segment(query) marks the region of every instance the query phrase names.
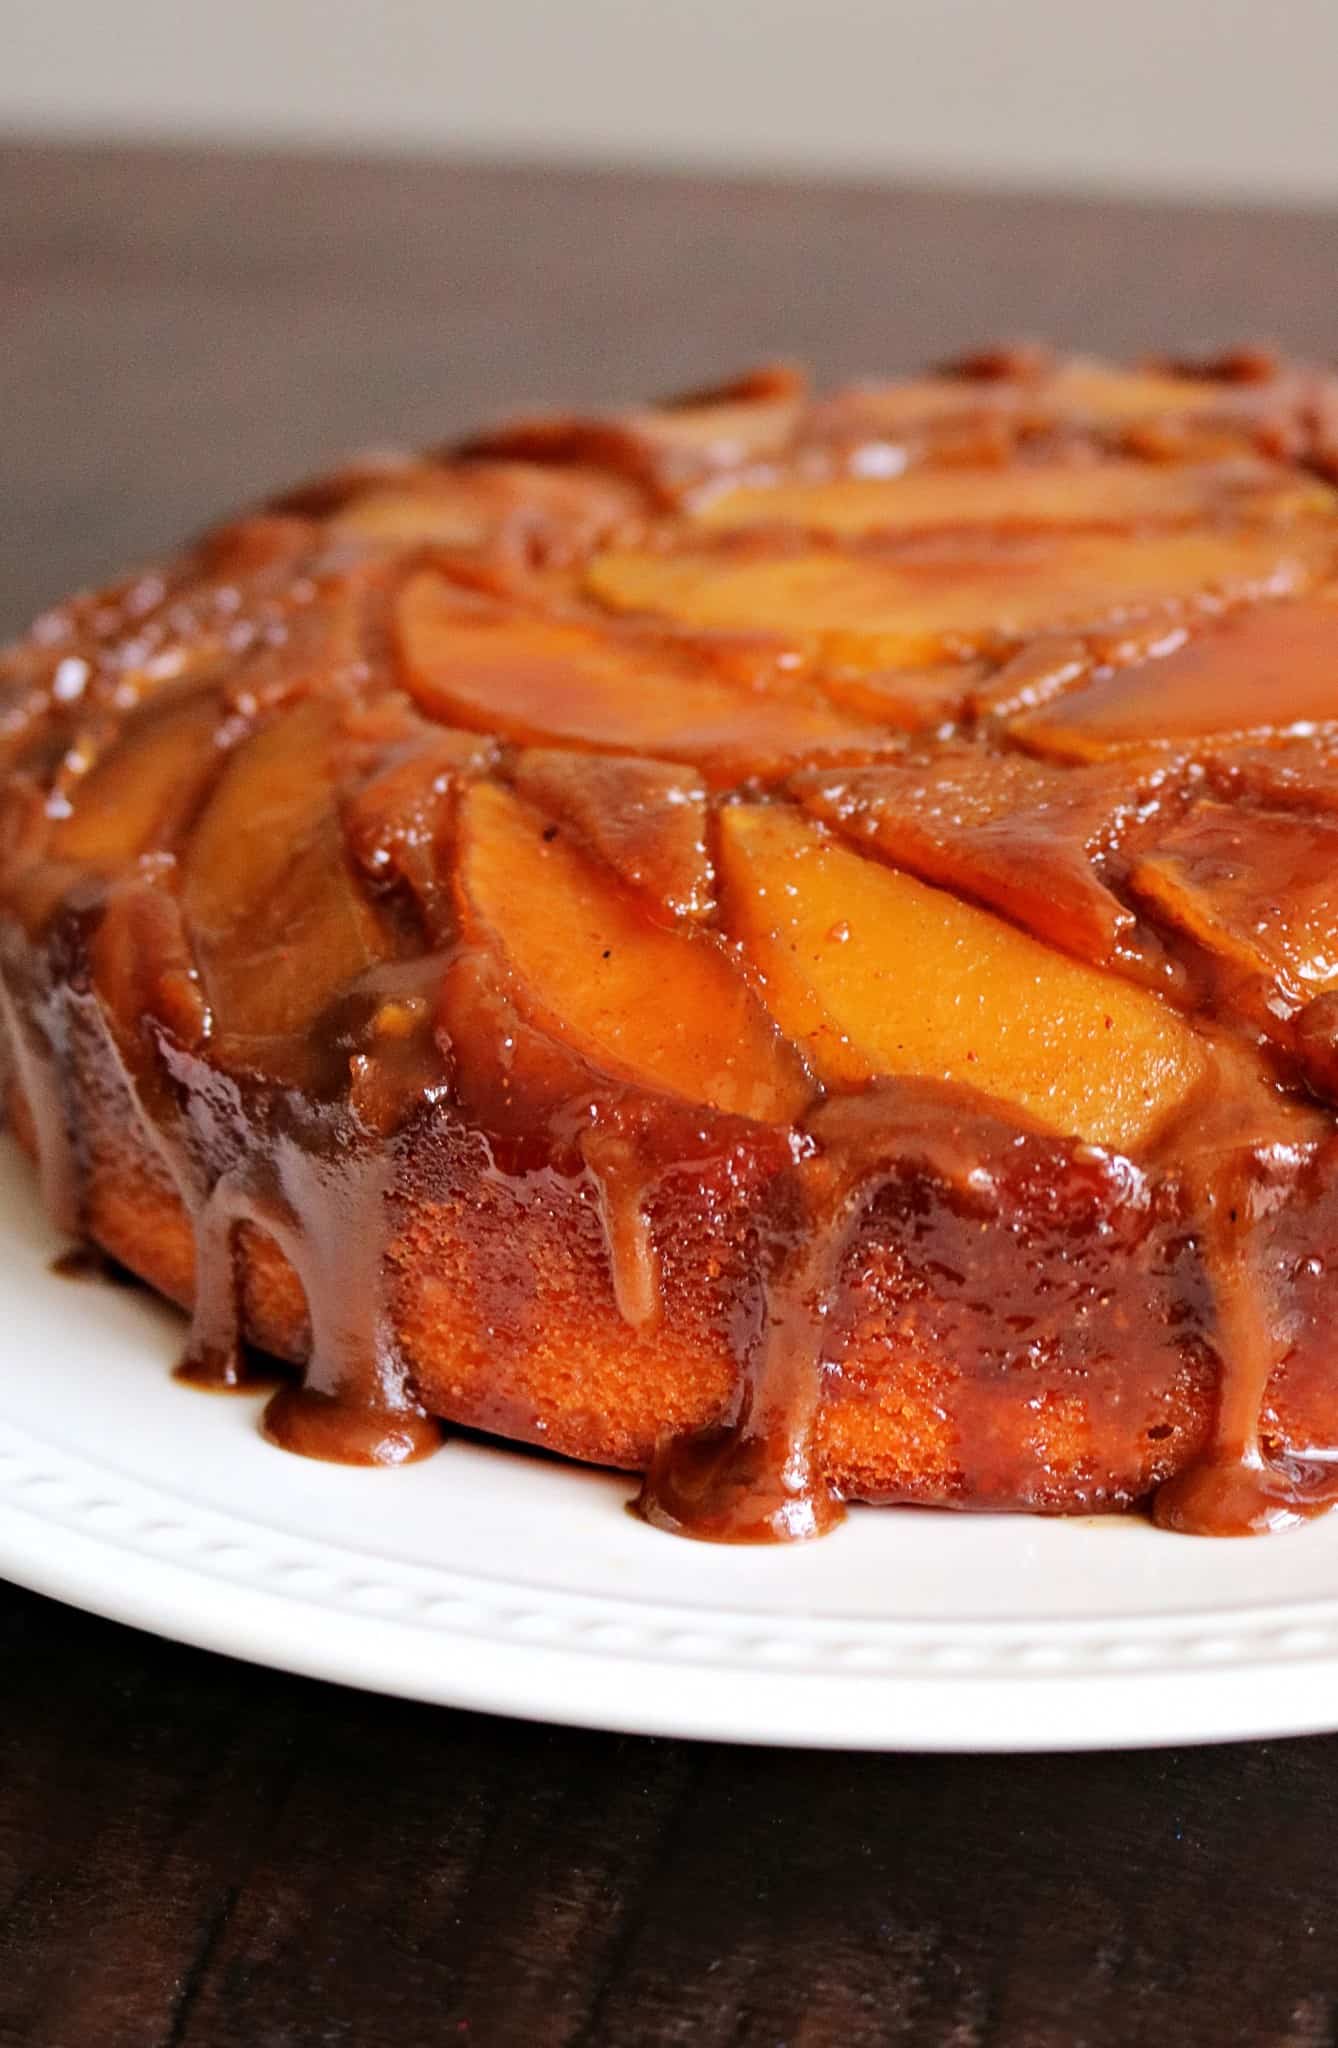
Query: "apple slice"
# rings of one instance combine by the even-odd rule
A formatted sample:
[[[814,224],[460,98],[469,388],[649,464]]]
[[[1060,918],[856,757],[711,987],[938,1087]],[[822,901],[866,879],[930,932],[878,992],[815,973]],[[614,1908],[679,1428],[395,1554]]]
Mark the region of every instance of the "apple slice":
[[[372,646],[378,646],[382,629],[378,613],[385,600],[390,568],[381,560],[370,560],[301,579],[308,594],[299,602],[285,592],[228,676],[223,690],[228,706],[250,721],[315,693],[337,691],[351,682],[356,686],[366,675]]]
[[[1096,661],[1091,640],[1072,635],[1043,633],[1025,642],[1000,666],[992,668],[970,693],[970,706],[978,720],[1008,719],[1050,703],[1089,678]]]
[[[494,953],[509,970],[532,1020],[615,1077],[758,1120],[787,1124],[802,1113],[813,1093],[800,1061],[778,1033],[740,973],[713,937],[668,930],[652,921],[630,895],[526,802],[498,786],[479,782],[464,791],[460,816],[459,897],[462,929],[468,939]]]
[[[839,716],[821,696],[792,683],[754,691],[721,679],[701,657],[634,634],[611,634],[583,624],[520,613],[467,596],[426,571],[407,582],[397,606],[397,635],[407,686],[421,706],[434,717],[522,742],[569,741],[594,752],[655,755],[699,766],[711,781],[727,784],[750,775],[770,777],[808,759],[852,758],[878,751],[885,741],[877,730]]]
[[[560,750],[534,749],[523,751],[514,765],[516,790],[552,818],[572,826],[579,840],[631,886],[672,917],[703,918],[714,904],[713,874],[706,843],[707,795],[705,785],[690,767],[638,757],[600,756]]]
[[[1333,536],[1240,529],[1106,535],[1074,531],[1026,537],[956,534],[848,551],[726,546],[667,554],[613,551],[596,557],[585,574],[590,593],[607,607],[703,628],[751,626],[795,634],[826,660],[861,666],[921,665],[977,649],[1000,649],[1043,629],[1093,627],[1134,616],[1175,615],[1249,596],[1284,595],[1305,586],[1338,549]]]
[[[728,487],[704,498],[694,509],[697,523],[713,530],[785,524],[829,535],[940,528],[1116,527],[1147,523],[1176,524],[1230,514],[1280,521],[1333,512],[1338,498],[1328,485],[1262,460],[1243,457],[1231,462],[1170,464],[1120,459],[1021,465],[920,467],[893,477],[855,477]]]
[[[1032,425],[1048,424],[1120,429],[1151,422],[1233,414],[1259,405],[1258,393],[1218,381],[1151,370],[1130,370],[1094,359],[1079,358],[1013,369],[1010,375],[945,374],[852,388],[819,402],[812,411],[810,436],[847,440],[872,436],[895,440],[982,417]]]
[[[433,476],[429,474],[376,485],[352,497],[330,521],[330,534],[395,549],[425,546],[475,548],[491,537],[498,523],[494,511],[480,502],[481,494],[447,476]]]
[[[305,1031],[339,991],[392,949],[378,919],[355,881],[334,797],[344,739],[338,702],[312,699],[259,731],[235,751],[185,848],[181,899],[221,1043],[238,1057],[288,1058]]]
[[[350,873],[345,842],[333,812],[275,874],[270,892],[256,903],[244,922],[197,939],[204,986],[217,1024],[217,1041],[223,1058],[258,1059],[286,1074],[289,1056],[326,1006],[364,971],[390,953],[388,940]]]
[[[454,791],[463,777],[489,766],[495,752],[487,738],[474,733],[438,727],[410,712],[402,719],[386,718],[383,744],[368,778],[342,802],[343,823],[352,858],[371,884],[384,888],[398,882],[408,888],[431,936],[445,938],[452,918],[448,851],[452,835],[451,813]],[[375,718],[364,713],[357,723],[356,738],[376,747]]]
[[[536,547],[548,561],[573,559],[642,511],[640,497],[627,483],[592,469],[560,469],[532,463],[478,461],[412,471],[406,476],[374,484],[343,504],[330,524],[332,533],[393,549],[433,546],[471,550],[498,541]]]
[[[1136,810],[1147,786],[1121,765],[1065,769],[1020,755],[992,756],[974,748],[923,759],[838,771],[806,772],[790,785],[806,809],[853,841],[932,882],[976,897],[1056,946],[1108,964],[1122,936],[1131,935],[1136,919],[1108,890],[1094,862]]]
[[[728,806],[719,818],[723,913],[756,966],[771,1011],[826,1083],[851,1086],[882,1076],[912,1075],[960,1081],[1017,1106],[1052,1129],[1095,1143],[1127,1150],[1146,1141],[1205,1071],[1205,1054],[1196,1033],[1152,994],[1053,951],[986,912],[833,843],[822,830],[781,806]]]
[[[660,454],[662,467],[687,466],[720,467],[754,463],[781,455],[800,424],[807,395],[803,376],[783,366],[754,373],[716,391],[702,392],[624,416],[630,432],[642,436]]]
[[[1187,741],[1241,739],[1257,735],[1308,732],[1318,725],[1338,725],[1338,602],[1318,597],[1291,602],[1250,605],[1204,627],[1166,652],[1097,677],[1091,685],[1014,722],[1013,729],[1027,747],[1071,760],[1090,760],[1119,755],[1157,744],[1181,746]]]
[[[561,415],[518,420],[484,435],[470,446],[469,454],[504,456],[563,464],[597,463],[607,470],[622,470],[652,485],[658,495],[674,496],[674,485],[715,469],[766,459],[782,453],[804,418],[807,387],[803,374],[787,364],[764,365],[718,388],[697,392],[657,405],[604,416]]]
[[[151,1024],[165,1025],[177,1042],[193,1049],[203,1040],[206,1027],[205,1003],[178,900],[170,889],[149,878],[128,878],[109,889],[103,913],[89,943],[92,981],[123,1052],[139,1071],[140,1092],[159,1103],[168,1091],[163,1073],[149,1053],[153,1040]]]
[[[146,852],[168,846],[188,819],[224,757],[215,743],[222,712],[215,692],[192,690],[183,701],[160,700],[130,721],[113,747],[73,786],[70,813],[55,824],[51,841],[51,857],[111,872]]]
[[[1027,405],[1037,404],[1052,416],[1068,420],[1118,424],[1185,415],[1258,409],[1259,395],[1256,387],[1230,383],[1217,378],[1182,375],[1169,370],[1129,369],[1094,358],[1075,357],[1058,364],[1051,374],[1042,378],[1034,392],[1024,388]]]
[[[908,733],[939,730],[958,723],[975,707],[992,665],[983,661],[956,661],[923,668],[899,667],[870,669],[853,665],[833,664],[819,679],[830,701],[862,717]]]
[[[338,706],[317,698],[264,726],[233,752],[207,806],[195,825],[185,864],[189,921],[206,931],[223,931],[245,920],[270,887],[295,847],[303,843],[330,810],[339,725]]]
[[[1285,1000],[1296,1003],[1338,987],[1338,823],[1295,815],[1252,812],[1203,801],[1159,838],[1156,848],[1136,864],[1129,887],[1166,919],[1235,969],[1277,985]]]
[[[1213,793],[1236,803],[1243,798],[1283,810],[1303,810],[1325,814],[1338,813],[1338,733],[1326,741],[1309,736],[1277,741],[1246,742],[1215,747],[1204,763],[1207,782]]]

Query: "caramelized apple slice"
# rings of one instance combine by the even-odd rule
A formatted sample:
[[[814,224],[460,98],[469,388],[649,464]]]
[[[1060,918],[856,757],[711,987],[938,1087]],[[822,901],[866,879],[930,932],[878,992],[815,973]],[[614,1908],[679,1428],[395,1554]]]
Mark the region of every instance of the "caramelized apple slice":
[[[788,364],[764,365],[719,388],[610,416],[560,416],[516,421],[471,443],[470,453],[510,456],[563,464],[595,463],[643,479],[672,499],[676,486],[714,470],[779,455],[790,441],[805,413],[806,379]]]
[[[1246,607],[1206,627],[1164,653],[1098,677],[1092,684],[1015,723],[1014,730],[1028,747],[1072,760],[1101,759],[1159,743],[1180,746],[1187,741],[1306,731],[1320,724],[1338,725],[1338,602],[1319,598]]]
[[[192,553],[166,572],[148,571],[134,586],[93,598],[88,634],[73,665],[90,669],[81,701],[86,706],[101,700],[120,712],[160,697],[179,698],[189,686],[227,678],[229,694],[244,674],[264,675],[269,686],[279,661],[290,671],[287,684],[290,694],[306,680],[309,660],[332,644],[331,624],[350,606],[350,592],[339,585],[312,586],[306,574],[316,533],[310,522],[262,513],[247,516],[205,535]]]
[[[1281,809],[1296,809],[1327,814],[1338,813],[1338,734],[1326,743],[1310,737],[1270,742],[1264,741],[1215,747],[1204,763],[1206,779],[1214,793],[1232,802],[1245,798]]]
[[[799,1116],[813,1093],[799,1059],[783,1041],[734,965],[712,938],[667,930],[653,922],[610,876],[574,848],[531,806],[498,786],[480,783],[466,790],[460,811],[459,912],[466,937],[498,956],[523,994],[525,1008],[546,1030],[615,1076],[736,1114],[783,1124]]]
[[[223,757],[215,743],[221,712],[214,692],[193,692],[182,702],[157,704],[129,722],[119,740],[73,788],[70,814],[57,822],[52,834],[52,857],[110,871],[151,850],[167,846],[187,820]]]
[[[1130,875],[1130,887],[1167,919],[1233,968],[1276,983],[1291,1003],[1338,988],[1338,823],[1284,814],[1254,813],[1204,801],[1160,837],[1155,851],[1138,862]]]
[[[891,478],[860,477],[728,487],[702,500],[694,513],[699,524],[720,530],[781,523],[831,534],[973,526],[1005,531],[1011,528],[1175,524],[1231,513],[1278,521],[1332,512],[1338,499],[1327,485],[1258,459],[1240,458],[1233,462],[1173,465],[1124,459],[975,468],[964,466],[922,467]]]
[[[90,943],[90,962],[93,984],[102,1001],[108,1023],[120,1041],[123,1053],[139,1071],[140,1089],[161,1095],[166,1080],[150,1053],[153,1024],[165,1026],[178,1042],[193,1049],[201,1042],[207,1025],[204,999],[177,897],[150,877],[132,878],[112,887]]]
[[[958,1080],[1017,1106],[1055,1130],[1120,1149],[1138,1146],[1185,1096],[1205,1068],[1197,1034],[1150,993],[1053,951],[982,910],[836,845],[818,828],[780,806],[727,806],[719,822],[725,918],[757,966],[767,1002],[784,1031],[802,1047],[821,1078],[836,1085],[858,1084],[878,1076],[913,1075]]]
[[[771,776],[807,758],[849,757],[879,749],[878,731],[841,719],[822,699],[782,687],[765,693],[732,686],[683,653],[632,637],[610,637],[581,624],[522,614],[467,598],[427,571],[407,583],[397,609],[398,638],[408,688],[429,715],[519,741],[565,740],[598,752],[658,755],[700,766],[711,780],[726,783],[752,775]]]
[[[235,751],[194,829],[186,861],[186,888],[191,922],[208,931],[224,931],[245,919],[270,887],[284,863],[329,811],[338,731],[337,707],[316,699],[262,728]]]
[[[1072,635],[1044,633],[1024,643],[1006,662],[990,671],[971,692],[970,707],[978,719],[1007,719],[1049,703],[1088,678],[1095,663],[1090,642]]]
[[[819,447],[833,443],[846,447],[872,444],[889,467],[905,459],[904,442],[934,437],[943,430],[1001,409],[996,392],[971,380],[947,375],[854,385],[816,398],[800,432],[801,443]],[[1005,388],[1003,402],[1006,406],[1010,398]]]
[[[940,730],[960,722],[974,707],[991,668],[985,661],[960,661],[922,668],[867,668],[835,664],[821,676],[822,687],[832,702],[863,718],[867,718],[908,733]]]
[[[1066,768],[1016,755],[991,756],[974,749],[912,761],[839,771],[807,772],[791,785],[805,807],[853,841],[937,884],[971,894],[1057,946],[1108,963],[1122,935],[1131,934],[1135,920],[1108,890],[1094,863],[1138,807],[1147,787],[1122,767]]]
[[[391,949],[371,908],[355,883],[334,799],[343,738],[337,704],[315,699],[266,727],[237,749],[195,828],[184,857],[182,899],[186,922],[194,935],[203,982],[221,1040],[241,1057],[278,1055],[284,1041],[295,1042],[338,991]]]
[[[1075,357],[1057,365],[1051,374],[1041,379],[1035,393],[1027,391],[1027,402],[1042,405],[1049,414],[1066,419],[1110,424],[1239,409],[1258,402],[1256,394],[1220,380],[1153,369],[1128,369],[1093,358]]]
[[[1218,382],[1155,371],[1128,370],[1085,357],[1023,365],[1015,358],[1000,360],[996,374],[961,373],[902,380],[843,391],[814,406],[810,430],[814,438],[852,439],[875,435],[895,441],[984,415],[1024,424],[1122,428],[1145,422],[1234,412],[1242,408],[1242,395]]]
[[[382,628],[376,614],[384,600],[388,571],[385,562],[367,561],[314,580],[304,601],[294,604],[289,594],[228,676],[224,694],[228,706],[246,719],[255,719],[316,692],[347,691],[366,678],[370,642],[375,643]]]
[[[350,873],[343,833],[332,814],[275,876],[272,890],[243,925],[232,927],[223,939],[213,935],[199,942],[203,980],[217,1024],[221,1056],[273,1060],[285,1055],[333,998],[390,950],[388,941]]]
[[[674,917],[702,918],[714,907],[713,875],[706,844],[706,787],[689,767],[637,757],[596,756],[561,750],[531,749],[518,756],[514,772],[517,791],[554,819],[573,827],[579,840],[630,885]]]
[[[954,653],[1007,645],[1033,632],[1056,627],[1092,627],[1131,615],[1174,614],[1247,596],[1283,595],[1302,587],[1335,552],[1335,539],[1251,530],[1102,535],[1072,531],[1026,538],[956,534],[855,552],[716,549],[670,554],[611,552],[595,558],[586,574],[592,596],[615,610],[665,617],[696,627],[759,626],[803,636],[827,660],[869,666],[930,664]]]
[[[369,881],[384,887],[399,881],[409,888],[431,936],[444,939],[451,925],[449,863],[444,852],[450,844],[452,795],[462,776],[487,766],[494,751],[485,736],[430,725],[416,718],[397,746],[390,742],[387,758],[343,804],[343,822],[352,858]]]
[[[424,545],[471,549],[498,542],[533,548],[548,561],[572,559],[639,514],[642,500],[627,483],[590,469],[557,469],[530,462],[476,462],[410,472],[407,476],[374,484],[342,506],[331,524],[332,533],[395,549]]]
[[[784,364],[762,367],[724,386],[691,394],[626,416],[629,427],[662,453],[683,463],[723,467],[755,462],[779,455],[790,441],[802,417],[808,389],[803,374]]]
[[[226,756],[217,742],[221,713],[217,695],[189,687],[131,716],[119,736],[85,773],[69,777],[64,792],[68,813],[51,820],[52,800],[12,776],[1,816],[7,907],[35,934],[47,924],[71,888],[87,882],[89,870],[107,879],[131,869],[143,856],[172,852]]]
[[[479,495],[448,476],[425,476],[376,485],[353,497],[330,522],[331,534],[396,549],[422,545],[474,548],[492,536],[497,521],[479,501]]]

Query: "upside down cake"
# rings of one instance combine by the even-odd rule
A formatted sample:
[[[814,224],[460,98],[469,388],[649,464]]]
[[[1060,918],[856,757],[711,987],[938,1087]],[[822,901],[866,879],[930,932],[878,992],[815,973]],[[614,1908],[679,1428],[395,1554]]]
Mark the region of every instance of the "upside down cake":
[[[264,1412],[276,1444],[348,1462],[393,1463],[427,1452],[450,1422],[643,1473],[639,1509],[660,1526],[736,1541],[810,1535],[853,1500],[1073,1513],[1149,1504],[1165,1526],[1234,1533],[1299,1520],[1338,1491],[1338,774],[1338,406],[1326,380],[1259,355],[1132,369],[1017,350],[818,399],[779,368],[657,409],[524,421],[444,453],[364,463],[218,529],[173,561],[55,608],[0,659],[0,1055],[7,1106],[56,1218],[192,1312],[185,1376],[235,1385],[254,1346],[295,1364]]]

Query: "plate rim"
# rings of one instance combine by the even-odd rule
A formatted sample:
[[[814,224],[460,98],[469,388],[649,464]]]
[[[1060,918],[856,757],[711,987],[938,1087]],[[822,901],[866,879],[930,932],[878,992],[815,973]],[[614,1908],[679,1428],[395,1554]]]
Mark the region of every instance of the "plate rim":
[[[1081,1626],[1068,1619],[943,1624],[885,1619],[877,1633],[905,1650],[899,1663],[851,1642],[859,1623],[805,1616],[804,1628],[834,1638],[838,1659],[806,1667],[787,1654],[774,1616],[680,1606],[648,1596],[623,1604],[656,1617],[656,1626],[610,1619],[611,1597],[489,1580],[494,1613],[465,1574],[280,1530],[87,1461],[0,1416],[0,1574],[33,1591],[192,1646],[307,1676],[458,1708],[633,1734],[858,1750],[1013,1752],[1139,1747],[1315,1733],[1338,1726],[1338,1599],[1111,1619]],[[720,1654],[721,1623],[745,1641],[745,1654]],[[1065,1652],[1093,1641],[1104,1650],[1095,1664]]]

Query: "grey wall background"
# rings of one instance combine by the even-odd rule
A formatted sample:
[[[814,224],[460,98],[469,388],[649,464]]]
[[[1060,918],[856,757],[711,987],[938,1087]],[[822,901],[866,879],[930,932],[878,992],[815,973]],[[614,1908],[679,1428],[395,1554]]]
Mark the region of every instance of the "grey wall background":
[[[44,133],[99,133],[252,139],[916,175],[965,181],[1268,198],[1338,199],[1338,0],[741,0],[0,0],[0,129]]]

